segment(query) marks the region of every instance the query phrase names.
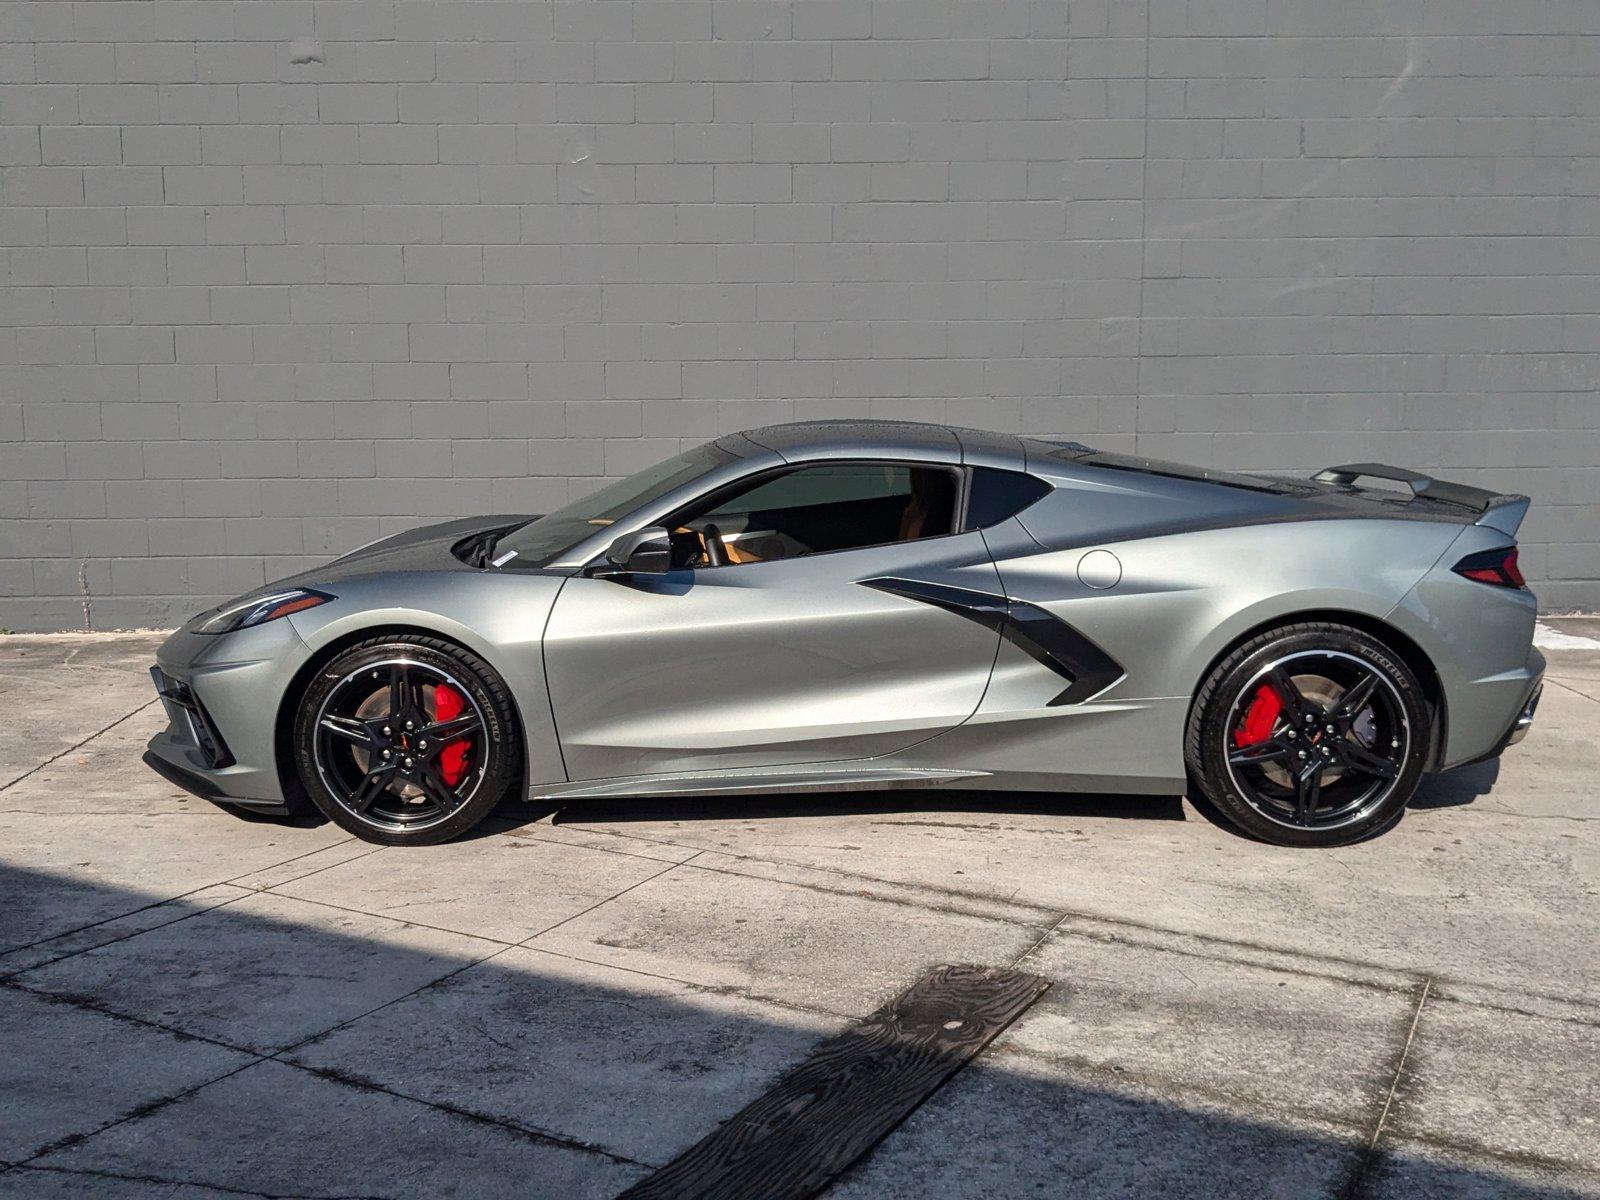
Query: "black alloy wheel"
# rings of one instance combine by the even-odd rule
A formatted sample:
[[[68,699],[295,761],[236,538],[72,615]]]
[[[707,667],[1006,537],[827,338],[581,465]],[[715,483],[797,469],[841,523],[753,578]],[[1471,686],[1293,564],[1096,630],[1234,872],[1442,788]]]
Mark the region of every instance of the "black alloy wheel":
[[[515,776],[518,760],[515,714],[503,682],[482,660],[450,642],[420,637],[390,637],[363,643],[338,654],[318,672],[302,699],[295,730],[295,752],[302,781],[314,802],[330,819],[364,839],[385,844],[433,844],[461,834],[494,808]]]
[[[1263,839],[1289,845],[1312,846],[1344,844],[1381,829],[1396,820],[1420,781],[1430,742],[1430,714],[1421,686],[1405,662],[1369,634],[1344,626],[1317,623],[1286,627],[1254,638],[1224,658],[1202,687],[1191,714],[1187,747],[1190,766],[1207,798],[1235,824]]]

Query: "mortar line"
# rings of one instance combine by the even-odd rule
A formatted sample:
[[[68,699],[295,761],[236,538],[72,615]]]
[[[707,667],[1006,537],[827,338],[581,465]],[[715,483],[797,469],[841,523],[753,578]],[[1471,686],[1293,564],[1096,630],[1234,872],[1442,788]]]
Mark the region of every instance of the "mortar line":
[[[0,793],[5,791],[67,755],[70,754],[129,719],[159,702],[159,696],[149,700],[74,744],[51,756],[0,787]]]

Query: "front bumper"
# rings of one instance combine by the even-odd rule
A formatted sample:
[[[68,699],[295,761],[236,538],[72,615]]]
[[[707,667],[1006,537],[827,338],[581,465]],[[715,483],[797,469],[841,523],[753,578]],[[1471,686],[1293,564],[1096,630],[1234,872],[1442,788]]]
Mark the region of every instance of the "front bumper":
[[[194,748],[186,754],[198,758],[198,764],[212,771],[235,765],[236,761],[208,712],[187,683],[167,677],[158,664],[150,668],[150,675],[169,719],[169,731]]]
[[[202,635],[181,628],[159,648],[151,675],[168,717],[168,726],[149,740],[145,762],[165,778],[196,795],[268,812],[287,812],[288,804],[279,775],[276,736],[277,715],[285,689],[311,654],[287,619],[224,635]]]

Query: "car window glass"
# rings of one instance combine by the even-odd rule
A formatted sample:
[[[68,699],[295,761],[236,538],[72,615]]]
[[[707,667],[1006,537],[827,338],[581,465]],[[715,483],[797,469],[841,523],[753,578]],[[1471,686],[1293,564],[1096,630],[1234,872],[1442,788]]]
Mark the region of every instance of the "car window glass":
[[[966,529],[983,529],[1003,521],[1026,508],[1051,490],[1051,486],[1037,477],[1021,472],[992,468],[978,467],[973,469],[965,525]]]
[[[709,536],[721,542],[727,564],[759,562],[919,539],[953,532],[958,476],[948,468],[884,462],[834,462],[807,466],[759,481],[731,497],[723,496],[708,507],[679,519],[683,529],[695,535],[680,566],[718,565],[715,548],[704,545]]]
[[[516,567],[540,567],[557,560],[565,551],[605,527],[736,457],[708,443],[613,483],[514,530],[501,537],[495,547],[496,558],[514,550],[515,558],[507,562]]]

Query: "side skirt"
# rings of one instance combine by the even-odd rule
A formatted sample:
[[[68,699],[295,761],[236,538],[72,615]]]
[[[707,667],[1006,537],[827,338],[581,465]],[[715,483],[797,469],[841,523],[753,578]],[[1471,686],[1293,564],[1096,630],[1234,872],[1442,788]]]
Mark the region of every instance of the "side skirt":
[[[535,800],[566,798],[722,794],[755,794],[792,791],[811,792],[876,790],[941,786],[960,781],[977,781],[989,777],[987,771],[928,768],[904,768],[843,765],[830,769],[773,768],[758,770],[690,772],[580,781],[554,785],[537,785],[528,798]]]

